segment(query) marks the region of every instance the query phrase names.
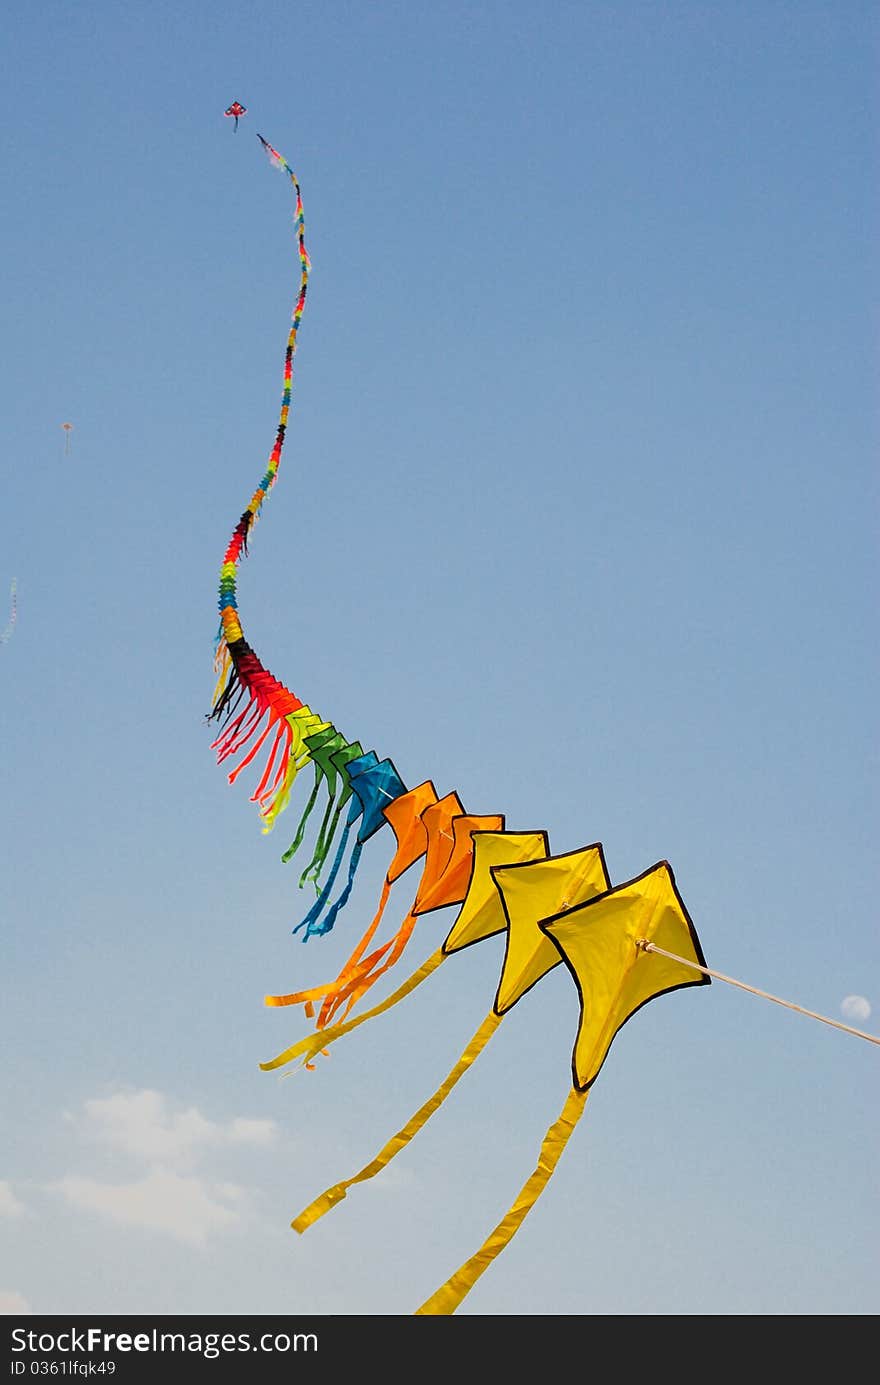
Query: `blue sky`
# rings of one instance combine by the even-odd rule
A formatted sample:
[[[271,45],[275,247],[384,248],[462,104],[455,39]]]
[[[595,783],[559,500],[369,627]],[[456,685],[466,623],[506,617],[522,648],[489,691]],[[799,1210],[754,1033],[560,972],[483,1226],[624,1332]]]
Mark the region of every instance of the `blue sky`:
[[[283,355],[298,278],[290,186],[260,151],[259,130],[299,174],[312,267],[283,462],[239,577],[245,634],[274,675],[414,785],[426,778],[514,830],[546,830],[557,854],[601,840],[613,884],[668,859],[711,968],[816,1013],[876,1034],[878,971],[877,7],[859,3],[416,3],[47,5],[7,17],[2,493],[7,516],[0,593],[17,583],[18,621],[0,652],[4,918],[0,1309],[7,1314],[409,1315],[477,1247],[514,1200],[569,1089],[578,996],[560,967],[524,998],[433,1120],[391,1166],[300,1238],[288,1223],[322,1188],[362,1166],[441,1082],[492,1003],[504,946],[494,938],[451,960],[408,1001],[338,1044],[317,1071],[283,1079],[258,1067],[309,1029],[297,1011],[264,1008],[262,996],[332,979],[370,917],[394,846],[386,829],[366,847],[355,894],[327,938],[291,936],[310,902],[282,857],[307,789],[270,835],[261,835],[246,776],[230,787],[210,748],[217,577],[228,537],[264,471],[279,414]],[[658,998],[619,1033],[554,1178],[521,1230],[460,1307],[459,1315],[856,1315],[876,1312],[878,1046],[720,981]],[[424,916],[384,995],[444,939],[456,912]],[[391,895],[401,919],[417,882],[411,871]],[[222,112],[236,98],[249,108],[236,133]]]

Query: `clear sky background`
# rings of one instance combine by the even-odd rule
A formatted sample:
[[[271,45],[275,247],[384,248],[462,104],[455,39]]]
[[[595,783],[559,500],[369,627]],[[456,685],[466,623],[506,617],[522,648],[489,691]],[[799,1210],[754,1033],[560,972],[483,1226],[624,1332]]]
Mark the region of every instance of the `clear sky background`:
[[[274,834],[262,835],[246,773],[231,787],[209,746],[218,571],[229,536],[263,473],[277,427],[285,345],[299,276],[290,182],[264,158],[257,130],[283,153],[300,177],[313,270],[298,345],[289,441],[238,583],[245,634],[271,671],[352,740],[391,758],[408,786],[426,779],[515,830],[546,829],[555,854],[600,841],[615,885],[668,860],[711,969],[873,1035],[880,1010],[878,931],[878,9],[873,3],[321,3],[45,3],[6,14],[3,131],[2,603],[16,579],[18,618],[0,653],[3,916],[0,1303],[5,1314],[410,1315],[478,1246],[514,1200],[569,1089],[578,995],[561,966],[524,997],[436,1116],[396,1161],[301,1237],[288,1223],[324,1187],[364,1165],[444,1078],[493,1002],[504,946],[496,937],[452,959],[408,1000],[338,1043],[315,1071],[285,1078],[257,1066],[310,1030],[300,1011],[265,1008],[262,997],[333,979],[372,914],[395,842],[386,828],[366,847],[353,898],[326,939],[291,935],[311,900],[282,859],[308,792],[309,770]],[[620,1032],[551,1183],[517,1235],[463,1302],[458,1315],[859,1315],[878,1311],[878,1045],[720,981],[657,998]],[[371,994],[384,997],[444,940],[455,909],[421,918],[405,956]],[[417,885],[417,866],[393,890],[383,937],[401,919]],[[236,133],[222,112],[236,98],[249,108]]]

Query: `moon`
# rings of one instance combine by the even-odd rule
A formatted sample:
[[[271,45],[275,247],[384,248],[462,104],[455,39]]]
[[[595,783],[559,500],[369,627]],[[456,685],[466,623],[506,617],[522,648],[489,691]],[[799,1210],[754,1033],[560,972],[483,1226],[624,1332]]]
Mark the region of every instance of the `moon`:
[[[870,1017],[871,1007],[867,999],[859,995],[847,995],[842,1001],[840,1007],[841,1013],[848,1019],[864,1022]]]

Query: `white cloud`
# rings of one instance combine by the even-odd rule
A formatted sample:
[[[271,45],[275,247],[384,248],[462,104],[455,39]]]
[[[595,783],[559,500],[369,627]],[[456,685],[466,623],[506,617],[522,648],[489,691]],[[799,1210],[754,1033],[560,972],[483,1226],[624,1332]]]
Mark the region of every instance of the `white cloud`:
[[[858,995],[848,995],[842,1000],[840,1008],[842,1014],[848,1019],[860,1022],[866,1021],[871,1016],[871,1006],[865,997]]]
[[[6,1181],[0,1179],[0,1216],[14,1217],[22,1215],[25,1211],[24,1205],[15,1195],[10,1184]]]
[[[63,1197],[69,1206],[120,1225],[163,1233],[190,1244],[203,1245],[209,1237],[237,1225],[249,1209],[248,1192],[238,1184],[196,1175],[193,1166],[212,1152],[245,1146],[264,1147],[275,1139],[279,1129],[272,1120],[238,1117],[222,1124],[209,1119],[195,1106],[175,1108],[164,1094],[152,1089],[129,1089],[86,1101],[76,1117],[70,1117],[80,1134],[95,1144],[136,1157],[147,1170],[143,1176],[122,1182],[71,1173],[47,1185],[49,1190]]]
[[[144,1089],[137,1091],[120,1092],[108,1097],[87,1101],[84,1106],[86,1132],[101,1141],[150,1163],[179,1166],[192,1163],[198,1151],[210,1146],[246,1143],[266,1145],[276,1136],[277,1128],[273,1121],[237,1118],[224,1125],[209,1121],[195,1106],[173,1113],[166,1097],[157,1090]]]
[[[277,1136],[278,1130],[276,1123],[270,1120],[238,1118],[232,1121],[229,1127],[228,1138],[235,1143],[245,1143],[259,1145],[267,1145],[273,1142]]]
[[[33,1311],[25,1297],[17,1292],[0,1290],[0,1315],[10,1315],[14,1316],[31,1315]]]
[[[125,1184],[102,1183],[93,1179],[68,1176],[51,1185],[72,1207],[91,1212],[120,1224],[165,1233],[189,1244],[203,1245],[210,1234],[229,1228],[240,1220],[239,1212],[227,1204],[243,1202],[244,1189],[229,1183],[215,1184],[193,1177],[186,1177],[167,1169],[152,1169],[142,1180]]]

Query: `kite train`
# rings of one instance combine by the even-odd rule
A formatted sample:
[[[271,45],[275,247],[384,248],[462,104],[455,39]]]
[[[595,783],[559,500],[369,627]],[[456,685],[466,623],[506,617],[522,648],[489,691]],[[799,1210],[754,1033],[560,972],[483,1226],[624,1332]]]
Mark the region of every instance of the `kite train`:
[[[238,569],[267,496],[276,482],[288,425],[293,383],[293,362],[311,274],[298,176],[280,153],[257,135],[272,164],[288,177],[295,195],[294,231],[298,249],[299,281],[285,353],[280,417],[265,471],[233,530],[219,572],[219,626],[215,642],[216,685],[208,718],[219,726],[212,747],[232,783],[248,768],[257,780],[251,793],[264,832],[271,832],[289,806],[301,771],[312,780],[292,839],[280,858],[289,863],[310,839],[298,885],[315,898],[291,930],[302,942],[331,932],[352,895],[362,854],[373,838],[393,836],[394,847],[371,918],[338,974],[317,987],[264,997],[267,1007],[300,1007],[314,1028],[260,1068],[271,1072],[292,1063],[311,1070],[330,1045],[411,995],[442,964],[462,965],[458,958],[487,937],[504,936],[504,957],[493,1001],[451,1072],[412,1117],[361,1170],[324,1191],[290,1222],[300,1234],[345,1198],[349,1187],[374,1177],[414,1138],[479,1055],[511,1009],[556,966],[567,968],[579,998],[580,1013],[570,1060],[571,1085],[559,1115],[543,1137],[535,1167],[506,1214],[483,1243],[415,1313],[423,1315],[451,1315],[495,1257],[504,1249],[548,1183],[621,1027],[651,1000],[674,991],[712,983],[700,942],[668,861],[659,860],[634,878],[615,885],[609,878],[601,842],[563,853],[552,853],[547,831],[509,829],[504,813],[470,813],[456,790],[440,794],[430,777],[409,788],[391,760],[350,737],[270,673],[245,638],[238,609]],[[384,1000],[350,1017],[379,979],[400,961],[422,916],[453,906],[457,911],[443,944]],[[395,884],[419,863],[421,872],[399,925],[374,946]],[[235,104],[226,115],[244,114]]]

